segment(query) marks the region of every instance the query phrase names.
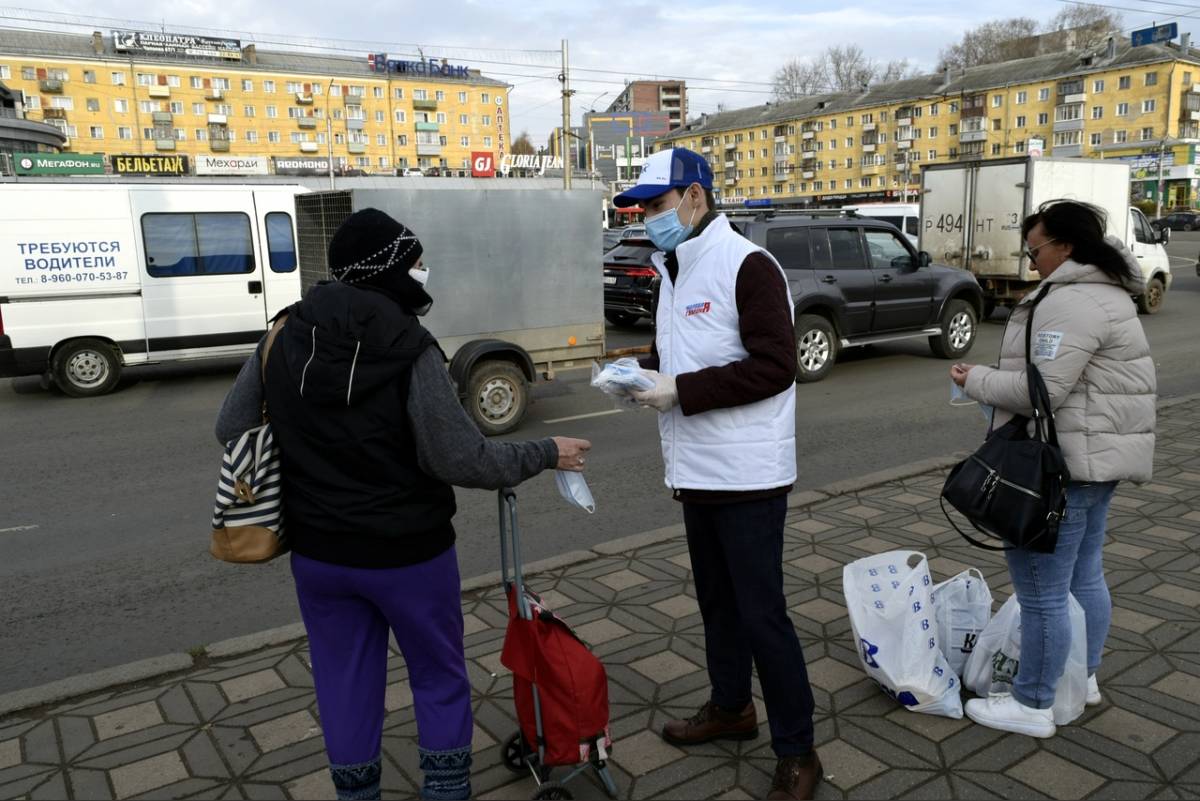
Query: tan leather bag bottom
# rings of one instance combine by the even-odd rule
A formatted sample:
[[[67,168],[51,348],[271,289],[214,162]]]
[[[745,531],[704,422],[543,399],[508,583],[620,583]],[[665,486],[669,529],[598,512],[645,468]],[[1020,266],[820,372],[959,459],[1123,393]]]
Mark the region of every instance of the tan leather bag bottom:
[[[232,563],[246,564],[265,563],[287,552],[288,548],[272,530],[261,526],[236,526],[212,530],[210,549],[211,555],[219,560]]]

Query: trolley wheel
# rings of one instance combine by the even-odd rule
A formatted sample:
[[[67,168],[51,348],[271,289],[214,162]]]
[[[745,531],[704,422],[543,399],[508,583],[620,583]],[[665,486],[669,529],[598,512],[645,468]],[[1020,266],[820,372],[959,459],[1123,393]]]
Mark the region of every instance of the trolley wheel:
[[[528,770],[527,760],[530,754],[521,732],[518,731],[509,737],[504,743],[502,755],[502,761],[505,767],[514,773],[521,774]]]
[[[572,801],[574,797],[564,784],[556,782],[546,782],[540,786],[533,796],[534,801],[539,801],[553,799],[563,799],[566,801]]]

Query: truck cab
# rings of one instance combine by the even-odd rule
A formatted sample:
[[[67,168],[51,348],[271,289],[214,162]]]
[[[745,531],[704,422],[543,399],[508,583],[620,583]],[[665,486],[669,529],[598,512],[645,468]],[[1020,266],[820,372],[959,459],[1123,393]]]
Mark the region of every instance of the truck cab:
[[[1139,261],[1145,285],[1145,292],[1135,299],[1141,312],[1147,314],[1154,314],[1161,310],[1166,294],[1171,285],[1170,258],[1163,245],[1169,240],[1169,229],[1155,230],[1138,208],[1129,207],[1127,233],[1124,239],[1126,246]]]

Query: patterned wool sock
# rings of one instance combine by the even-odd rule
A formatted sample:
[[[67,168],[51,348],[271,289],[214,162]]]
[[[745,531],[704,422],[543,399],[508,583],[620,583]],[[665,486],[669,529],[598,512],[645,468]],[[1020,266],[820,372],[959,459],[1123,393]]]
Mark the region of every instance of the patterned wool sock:
[[[381,760],[377,758],[373,761],[356,764],[344,765],[331,765],[330,770],[338,801],[377,801],[381,796],[380,782],[381,778]]]
[[[424,784],[420,797],[428,801],[456,801],[470,798],[471,789],[470,780],[470,769],[472,762],[471,748],[468,746],[460,749],[441,751],[431,751],[419,747],[420,767],[424,774]]]

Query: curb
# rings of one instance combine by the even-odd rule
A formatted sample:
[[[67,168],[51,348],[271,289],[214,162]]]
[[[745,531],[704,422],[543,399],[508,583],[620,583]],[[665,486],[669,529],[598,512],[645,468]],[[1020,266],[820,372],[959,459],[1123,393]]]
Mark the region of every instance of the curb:
[[[306,633],[301,622],[217,642],[205,647],[199,657],[183,653],[172,653],[0,695],[0,717],[116,687],[158,678],[193,668],[199,659],[228,658],[303,639]],[[967,456],[967,451],[948,456],[935,457],[831,483],[820,488],[792,494],[787,502],[790,511],[892,482],[950,468]],[[589,550],[576,550],[527,564],[523,572],[527,576],[573,566],[659,544],[684,536],[684,525],[677,524],[596,544]],[[460,587],[464,594],[494,587],[501,582],[500,570],[463,580]],[[1166,409],[1200,400],[1200,392],[1160,401],[1157,409]]]

